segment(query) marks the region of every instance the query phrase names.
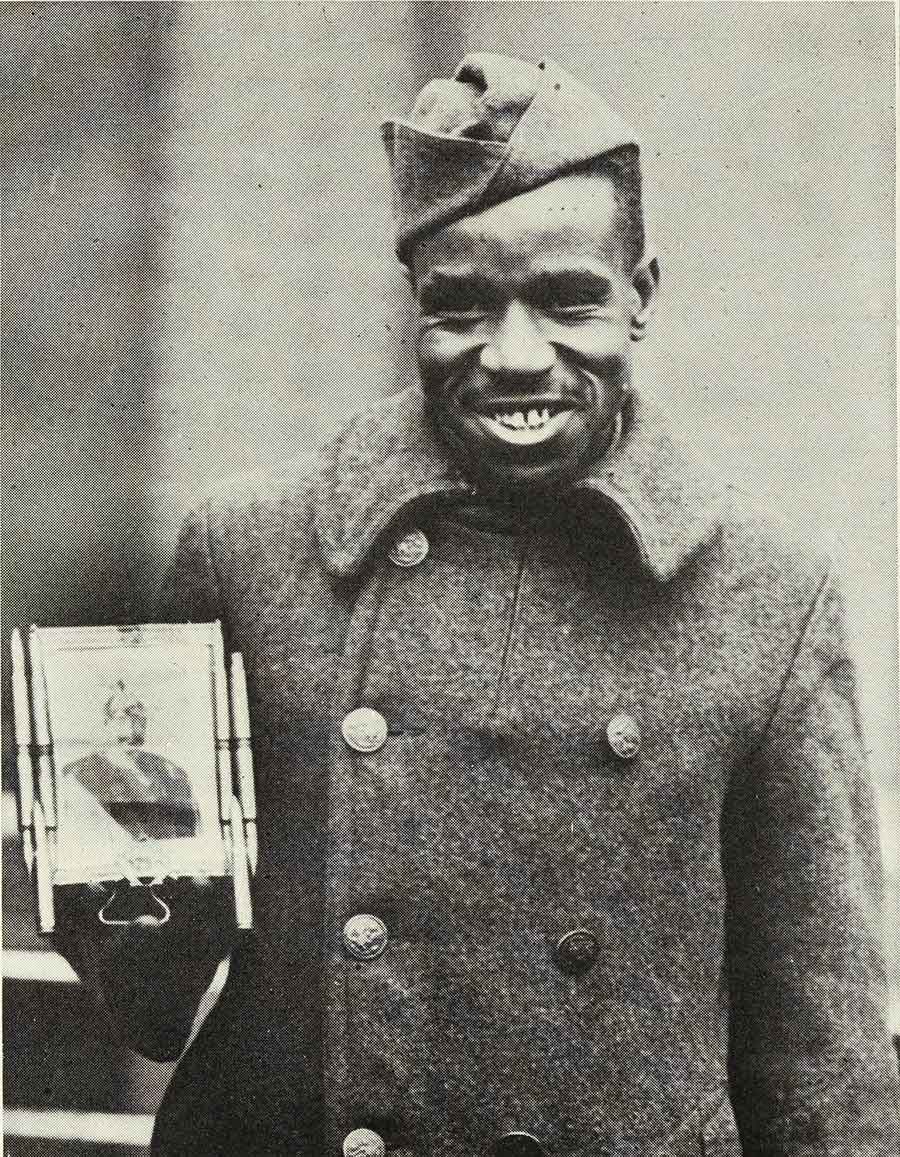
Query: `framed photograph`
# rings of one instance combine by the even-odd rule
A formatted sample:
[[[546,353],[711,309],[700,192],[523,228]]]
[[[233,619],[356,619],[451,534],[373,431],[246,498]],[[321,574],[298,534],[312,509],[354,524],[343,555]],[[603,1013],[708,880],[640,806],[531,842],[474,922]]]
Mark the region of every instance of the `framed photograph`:
[[[177,876],[222,876],[229,871],[222,821],[221,789],[217,767],[217,739],[227,739],[217,718],[217,695],[227,701],[221,656],[221,635],[217,624],[34,629],[30,641],[36,718],[45,699],[56,826],[53,883],[58,885],[127,879],[133,882]]]

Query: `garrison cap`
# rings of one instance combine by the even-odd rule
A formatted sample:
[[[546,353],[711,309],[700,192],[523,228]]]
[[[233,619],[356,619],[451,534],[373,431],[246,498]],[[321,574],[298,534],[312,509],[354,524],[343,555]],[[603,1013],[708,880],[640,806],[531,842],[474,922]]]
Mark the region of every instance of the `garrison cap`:
[[[382,133],[389,156],[397,221],[397,254],[407,265],[412,248],[418,239],[459,219],[537,187],[626,146],[639,147],[634,133],[601,97],[549,59],[533,64],[492,53],[473,53],[463,59],[451,80],[437,79],[423,87],[408,119],[390,119],[383,124]]]

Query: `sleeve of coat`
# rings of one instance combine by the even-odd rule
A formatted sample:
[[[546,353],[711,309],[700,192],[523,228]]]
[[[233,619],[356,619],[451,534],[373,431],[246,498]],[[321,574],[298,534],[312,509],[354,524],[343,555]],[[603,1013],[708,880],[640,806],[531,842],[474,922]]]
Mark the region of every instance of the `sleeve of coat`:
[[[215,883],[196,886],[186,879],[170,885],[171,920],[159,931],[145,928],[114,929],[101,927],[96,920],[97,897],[82,890],[74,890],[60,913],[55,942],[106,1011],[118,1036],[131,1047],[156,1060],[174,1059],[185,1045],[201,998],[208,988],[218,963],[230,952],[233,921],[233,898]],[[202,514],[186,520],[154,617],[158,621],[211,621],[221,617],[215,577],[210,559],[208,519]]]
[[[866,770],[852,663],[845,647],[840,594],[831,578],[826,578],[806,619],[773,713],[747,764],[724,824],[725,865],[730,885],[729,960],[731,1003],[732,1094],[745,1152],[756,1157],[896,1157],[900,1151],[896,1067],[887,1027],[881,863],[875,808]]]
[[[161,622],[204,622],[222,619],[224,610],[218,575],[213,557],[210,508],[207,504],[185,518],[177,541],[174,555],[164,574],[156,602],[155,619]]]

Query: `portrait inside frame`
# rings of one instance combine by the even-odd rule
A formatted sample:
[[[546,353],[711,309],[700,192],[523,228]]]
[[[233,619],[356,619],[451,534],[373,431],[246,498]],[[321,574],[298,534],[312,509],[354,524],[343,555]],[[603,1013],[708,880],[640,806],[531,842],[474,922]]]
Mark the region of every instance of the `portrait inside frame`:
[[[220,623],[203,624],[30,628],[26,655],[18,637],[13,639],[16,732],[19,751],[20,812],[27,865],[35,864],[40,929],[53,930],[52,889],[57,886],[121,882],[136,886],[182,877],[234,877],[237,926],[250,927],[249,875],[255,867],[255,810],[246,691],[240,655],[232,655],[227,676]]]
[[[216,876],[226,874],[226,859],[220,819],[214,711],[215,679],[215,636],[207,625],[146,628],[42,629],[37,636],[45,680],[57,806],[56,864],[53,882],[63,884],[185,875]]]

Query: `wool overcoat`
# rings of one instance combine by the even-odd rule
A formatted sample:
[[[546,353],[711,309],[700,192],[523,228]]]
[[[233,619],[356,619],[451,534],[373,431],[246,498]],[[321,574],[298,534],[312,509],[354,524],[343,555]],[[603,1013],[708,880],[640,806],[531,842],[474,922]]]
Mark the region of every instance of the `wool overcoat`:
[[[471,494],[423,423],[421,391],[411,388],[360,418],[279,492],[240,485],[186,525],[168,587],[180,619],[220,619],[247,666],[257,765],[261,855],[254,887],[255,928],[235,950],[225,991],[178,1068],[157,1121],[155,1148],[161,1154],[339,1157],[348,1133],[371,1129],[397,1157],[466,1157],[539,1152],[556,1157],[792,1157],[897,1157],[893,1068],[885,1025],[878,843],[838,593],[825,561],[794,545],[693,466],[654,412],[634,406],[616,450],[566,497],[559,520],[497,531],[457,516],[454,505]],[[345,716],[362,707],[379,712],[387,727],[371,751],[355,750],[341,732]],[[371,957],[347,944],[346,921],[364,914],[378,933]],[[413,528],[423,531],[412,554],[391,562],[391,546]],[[629,742],[609,741],[613,720]]]

